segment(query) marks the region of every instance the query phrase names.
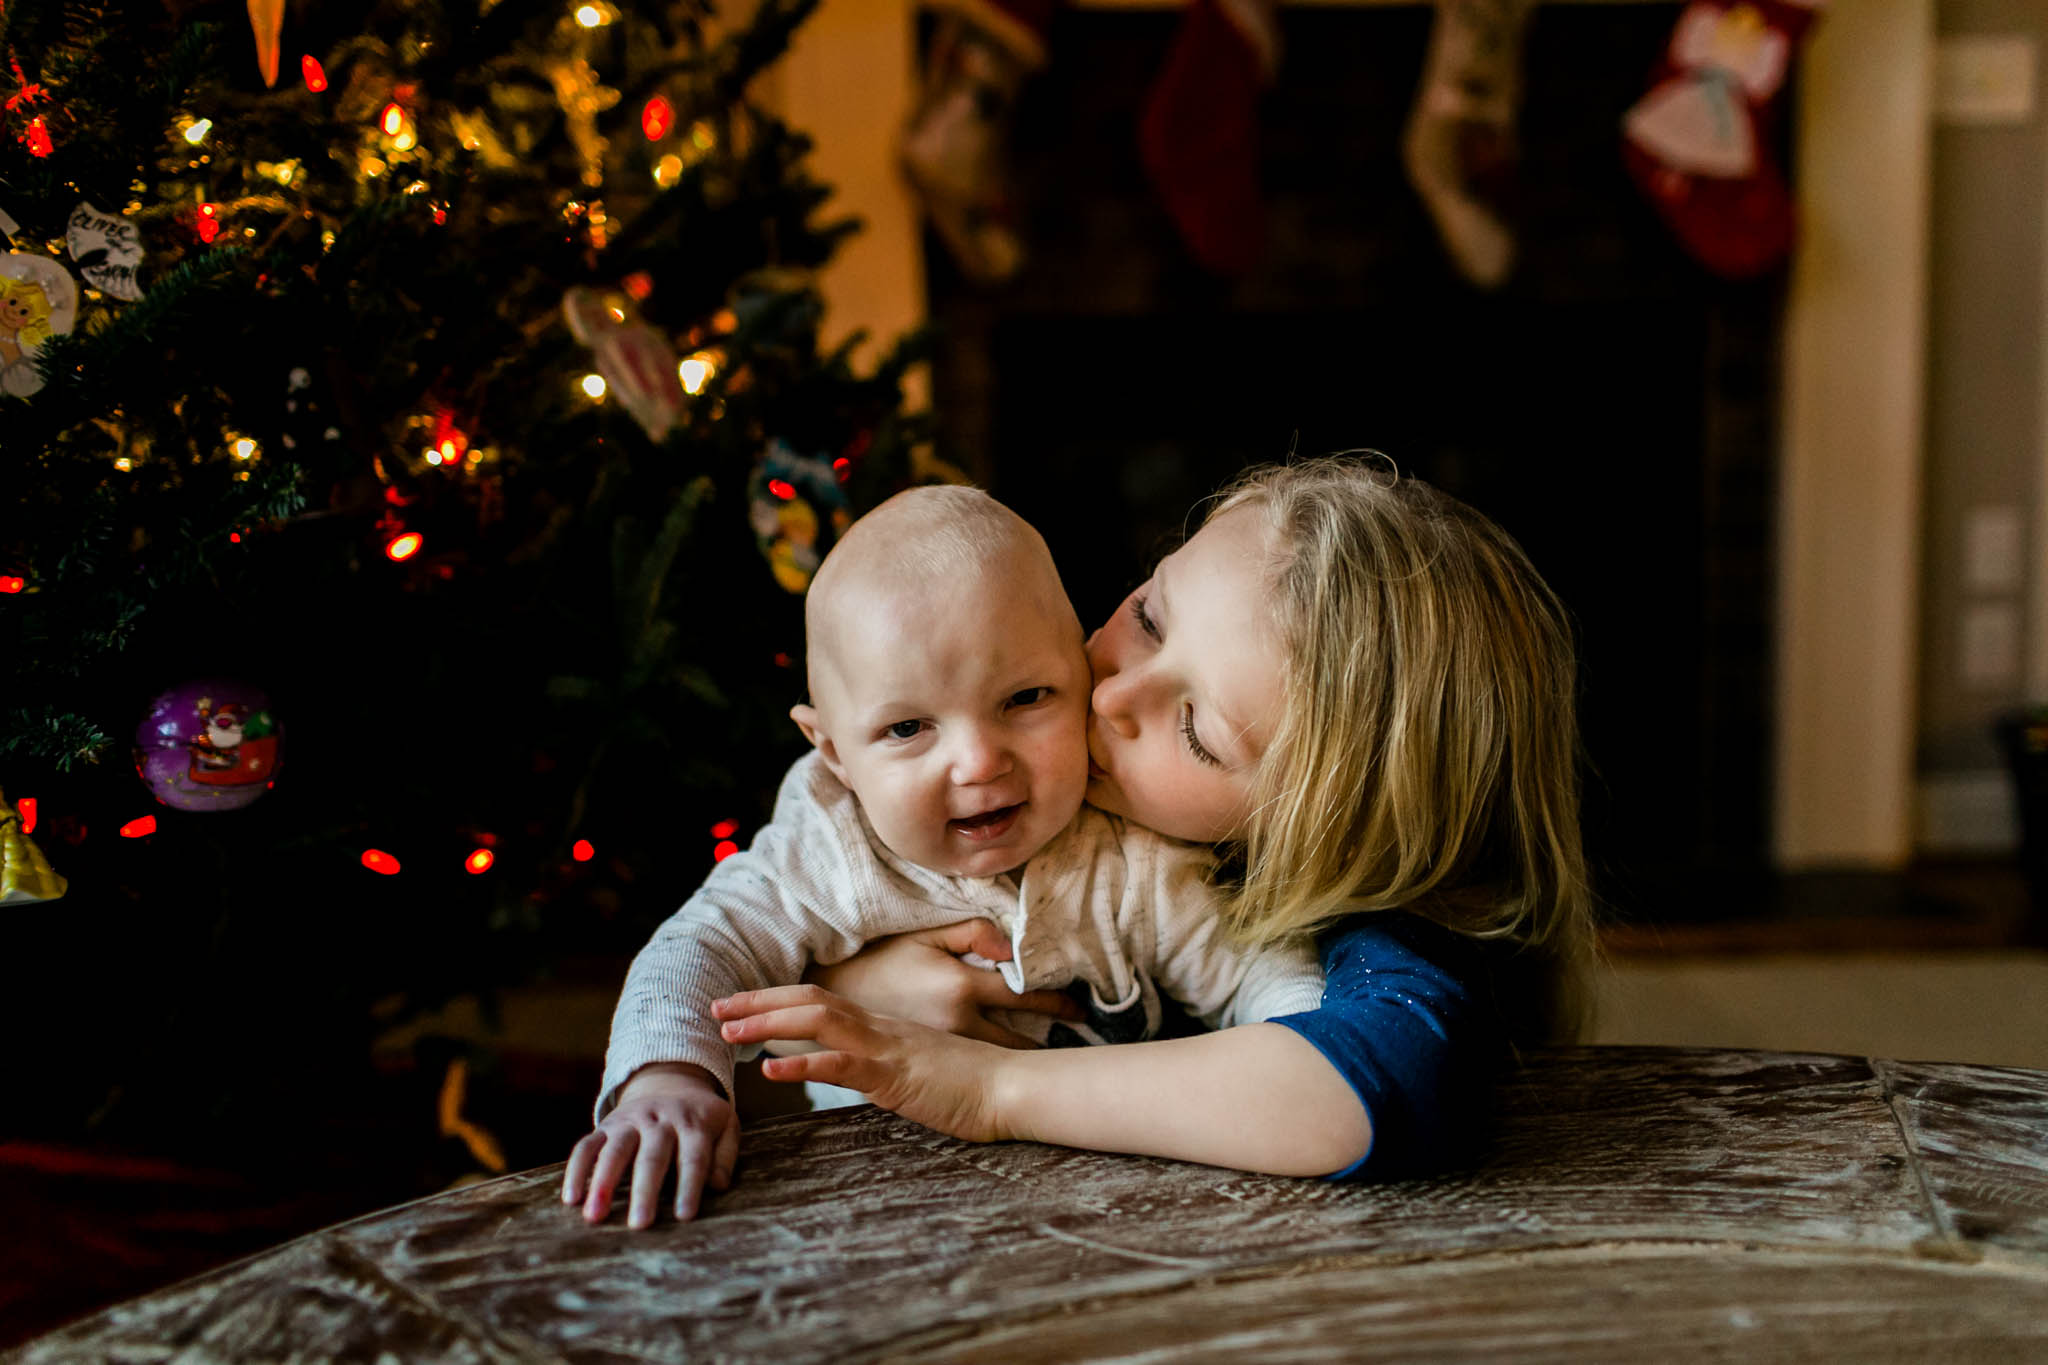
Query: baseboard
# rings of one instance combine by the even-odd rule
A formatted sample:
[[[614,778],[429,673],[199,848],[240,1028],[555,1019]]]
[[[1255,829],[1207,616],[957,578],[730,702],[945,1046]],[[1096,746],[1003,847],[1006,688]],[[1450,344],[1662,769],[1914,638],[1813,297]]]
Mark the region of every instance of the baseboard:
[[[2011,852],[2020,846],[2020,830],[2010,775],[2000,768],[1974,771],[1920,774],[1916,791],[1916,850],[1922,854],[1985,854]]]

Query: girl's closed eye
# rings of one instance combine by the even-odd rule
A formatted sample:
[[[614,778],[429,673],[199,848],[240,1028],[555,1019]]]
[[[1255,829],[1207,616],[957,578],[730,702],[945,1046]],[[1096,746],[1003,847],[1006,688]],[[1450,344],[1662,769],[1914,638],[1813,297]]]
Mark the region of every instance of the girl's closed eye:
[[[1157,642],[1162,638],[1157,623],[1149,614],[1145,597],[1134,593],[1130,603],[1130,609],[1140,628],[1147,636]]]
[[[1202,744],[1195,730],[1192,704],[1183,707],[1181,728],[1187,745],[1190,751],[1196,759],[1209,767],[1223,767],[1221,760]]]

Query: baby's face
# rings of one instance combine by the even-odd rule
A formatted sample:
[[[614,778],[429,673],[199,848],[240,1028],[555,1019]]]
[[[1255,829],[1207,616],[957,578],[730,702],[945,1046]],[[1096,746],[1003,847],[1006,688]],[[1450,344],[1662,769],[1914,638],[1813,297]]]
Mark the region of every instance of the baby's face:
[[[1016,594],[993,582],[983,586],[947,584],[926,592],[855,592],[822,660],[813,651],[816,713],[826,760],[857,797],[880,840],[899,857],[936,871],[973,877],[994,876],[1020,866],[1066,825],[1078,810],[1087,781],[1086,720],[1090,680],[1079,624],[1060,591]]]

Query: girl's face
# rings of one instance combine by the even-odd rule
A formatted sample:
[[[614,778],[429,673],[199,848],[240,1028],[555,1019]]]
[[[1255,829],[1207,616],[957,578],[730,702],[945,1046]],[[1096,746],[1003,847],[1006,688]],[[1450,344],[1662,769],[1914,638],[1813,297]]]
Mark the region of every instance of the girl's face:
[[[1279,715],[1284,655],[1266,601],[1273,564],[1271,534],[1253,510],[1240,507],[1213,519],[1157,569],[1087,643],[1094,684],[1089,731],[1088,802],[1172,837],[1209,843],[1239,833],[1249,811],[1253,776]]]

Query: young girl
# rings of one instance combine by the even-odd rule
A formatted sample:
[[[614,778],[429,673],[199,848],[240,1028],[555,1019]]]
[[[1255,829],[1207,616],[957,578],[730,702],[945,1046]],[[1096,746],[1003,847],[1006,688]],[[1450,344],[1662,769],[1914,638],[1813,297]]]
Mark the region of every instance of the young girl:
[[[1591,898],[1579,835],[1574,655],[1563,609],[1514,541],[1475,510],[1377,463],[1335,458],[1253,470],[1219,496],[1204,524],[1088,643],[1094,679],[1089,801],[1167,835],[1224,843],[1241,869],[1224,917],[1243,942],[1319,930],[1328,984],[1320,1010],[1194,1037],[1066,1051],[1014,1052],[878,1013],[815,984],[744,993],[717,1004],[727,1041],[807,1040],[825,1050],[765,1061],[766,1076],[846,1085],[923,1124],[968,1140],[1028,1139],[1287,1174],[1392,1174],[1440,1165],[1470,1147],[1496,1070],[1515,1044],[1575,1030],[1575,980],[1591,951]],[[899,978],[912,967],[930,973],[931,937],[916,935],[813,976],[853,997],[904,1013]]]

